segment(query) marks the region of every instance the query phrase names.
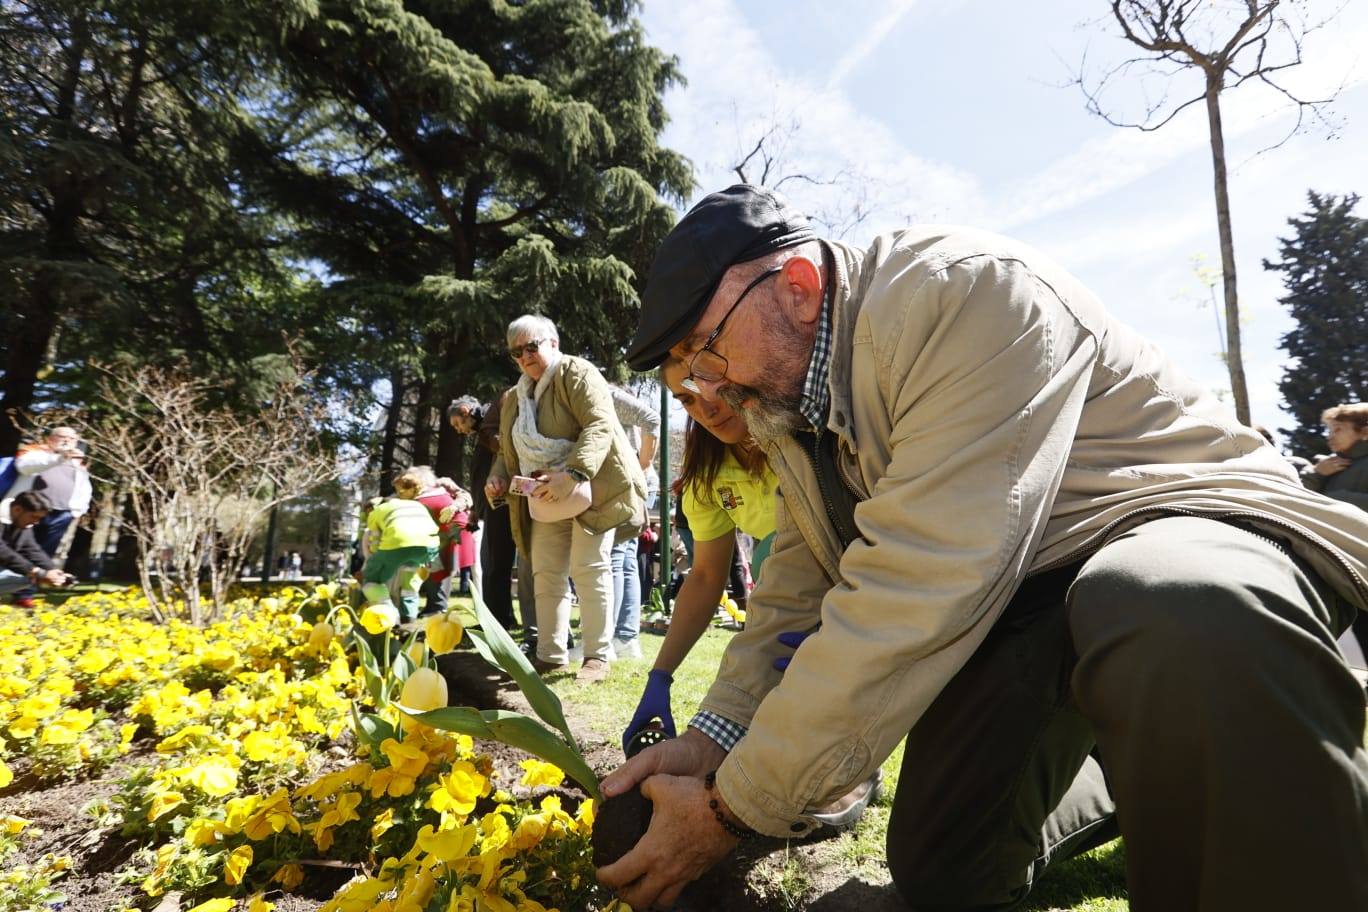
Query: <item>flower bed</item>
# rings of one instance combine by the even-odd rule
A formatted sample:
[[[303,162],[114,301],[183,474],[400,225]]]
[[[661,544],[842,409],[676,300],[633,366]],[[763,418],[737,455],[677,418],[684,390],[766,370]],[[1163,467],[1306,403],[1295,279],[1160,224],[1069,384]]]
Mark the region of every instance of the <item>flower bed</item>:
[[[138,847],[121,876],[134,880],[149,900],[177,890],[195,912],[264,911],[286,891],[318,896],[344,866],[356,875],[320,907],[326,911],[447,912],[613,908],[594,880],[589,845],[595,803],[563,787],[562,770],[537,759],[525,759],[520,782],[496,782],[494,765],[469,735],[437,731],[376,700],[353,650],[347,611],[336,611],[339,590],[325,585],[311,592],[290,587],[269,598],[237,598],[222,621],[207,628],[153,624],[137,590],[75,597],[61,607],[24,611],[0,607],[0,783],[6,792],[99,774],[132,750],[137,761],[120,768],[115,792],[86,808],[93,826],[114,828]],[[23,820],[0,824],[0,846],[23,839]],[[71,861],[53,857],[44,869],[48,881],[58,881]],[[447,649],[460,634],[442,628],[439,638]],[[422,667],[425,650],[418,646],[412,664]],[[316,626],[327,615],[337,631]]]

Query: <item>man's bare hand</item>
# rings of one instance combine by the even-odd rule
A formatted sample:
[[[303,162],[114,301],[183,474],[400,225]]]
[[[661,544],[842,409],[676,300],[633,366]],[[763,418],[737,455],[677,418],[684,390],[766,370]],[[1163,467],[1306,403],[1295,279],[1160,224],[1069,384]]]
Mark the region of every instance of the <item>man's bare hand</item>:
[[[1325,458],[1316,463],[1313,470],[1316,474],[1327,477],[1337,474],[1350,466],[1352,462],[1348,458],[1336,455],[1332,455]]]
[[[41,585],[50,586],[61,586],[66,584],[70,578],[64,571],[55,568],[43,571],[38,577],[36,581]]]
[[[695,729],[688,729],[682,736],[665,741],[648,748],[630,759],[602,781],[601,788],[605,798],[621,795],[653,775],[663,774],[696,778],[701,781],[708,772],[716,770],[726,757],[726,752],[713,740]]]
[[[642,782],[642,793],[654,806],[649,829],[634,849],[613,864],[597,870],[599,882],[617,891],[619,897],[636,909],[672,906],[686,885],[700,876],[735,848],[738,841],[721,827],[708,804],[710,795],[702,781],[694,777],[658,774]],[[652,748],[632,759],[642,759]]]

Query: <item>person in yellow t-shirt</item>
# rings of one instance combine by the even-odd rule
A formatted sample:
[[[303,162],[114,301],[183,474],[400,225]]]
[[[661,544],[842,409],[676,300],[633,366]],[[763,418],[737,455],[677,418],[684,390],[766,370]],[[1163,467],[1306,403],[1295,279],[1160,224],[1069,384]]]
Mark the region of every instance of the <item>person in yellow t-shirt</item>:
[[[432,563],[438,552],[439,529],[424,505],[414,500],[390,498],[375,506],[370,512],[367,523],[371,551],[362,570],[363,593],[370,604],[388,599],[394,590],[398,590],[400,621],[405,622],[417,619],[419,606],[418,586],[412,584],[416,580],[421,585],[418,570]]]
[[[675,486],[695,541],[692,566],[676,599],[669,630],[655,662],[633,718],[623,736],[624,749],[637,733],[659,718],[670,737],[676,734],[668,698],[673,674],[711,622],[728,579],[737,529],[757,540],[752,559],[752,574],[757,580],[775,531],[775,494],[778,482],[762,451],[748,435],[744,421],[721,401],[704,400],[685,387],[688,369],[682,362],[668,361],[662,368],[663,381],[688,414],[682,473]]]

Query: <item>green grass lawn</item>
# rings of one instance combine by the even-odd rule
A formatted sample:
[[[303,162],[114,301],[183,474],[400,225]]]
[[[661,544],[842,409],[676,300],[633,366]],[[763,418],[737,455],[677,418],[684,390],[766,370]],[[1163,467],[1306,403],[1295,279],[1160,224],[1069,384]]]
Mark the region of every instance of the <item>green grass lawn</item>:
[[[1124,850],[1119,840],[1051,869],[1037,886],[1024,909],[1039,912],[1127,912]],[[582,725],[587,725],[597,737],[616,743],[635,710],[645,678],[663,637],[642,634],[643,660],[619,660],[606,682],[593,686],[576,686],[572,674],[552,677],[551,685]],[[884,833],[902,759],[901,745],[884,764],[885,786],[884,795],[853,830],[831,841],[842,871],[872,882],[888,882],[884,862]],[[672,698],[676,724],[682,729],[708,689],[731,632],[713,628],[701,640],[675,675]],[[791,908],[801,908],[812,879],[792,857],[778,860],[768,875],[772,887],[792,899]]]

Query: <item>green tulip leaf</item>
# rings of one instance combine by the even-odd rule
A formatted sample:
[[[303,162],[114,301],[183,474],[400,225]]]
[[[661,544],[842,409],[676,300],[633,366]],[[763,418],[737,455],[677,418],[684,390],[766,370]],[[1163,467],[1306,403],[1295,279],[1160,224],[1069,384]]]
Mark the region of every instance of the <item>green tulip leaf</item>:
[[[480,629],[468,631],[472,644],[485,660],[501,668],[515,680],[539,718],[562,733],[566,744],[578,753],[579,748],[566,719],[559,698],[536,672],[515,641],[494,617],[485,604],[477,587],[472,586],[472,598],[480,625]]]

